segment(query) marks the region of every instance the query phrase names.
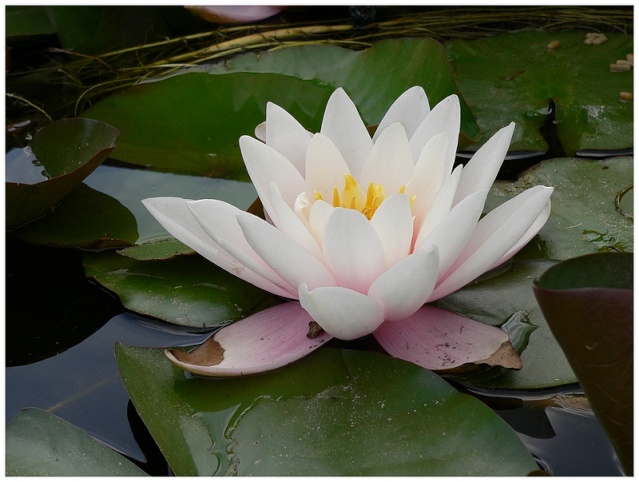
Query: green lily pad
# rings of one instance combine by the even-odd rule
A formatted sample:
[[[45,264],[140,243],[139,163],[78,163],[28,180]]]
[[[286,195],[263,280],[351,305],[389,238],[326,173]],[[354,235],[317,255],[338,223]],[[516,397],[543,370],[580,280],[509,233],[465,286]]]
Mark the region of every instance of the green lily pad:
[[[482,131],[487,137],[512,121],[518,123],[511,146],[512,150],[547,151],[547,145],[539,131],[550,113],[550,100],[556,105],[556,131],[565,152],[571,156],[582,149],[617,150],[633,146],[633,103],[620,100],[620,92],[633,92],[633,72],[610,72],[609,66],[633,51],[633,39],[631,35],[607,34],[608,40],[600,45],[584,45],[586,31],[571,31],[558,32],[525,31],[473,40],[450,40],[445,46],[454,66],[455,77],[460,89],[477,118]],[[556,41],[558,46],[549,48],[549,44]]]
[[[633,257],[631,253],[596,253],[567,260],[557,264],[536,278],[533,285],[536,297],[543,313],[575,372],[597,417],[609,435],[627,475],[632,475],[633,469]]]
[[[176,196],[188,198],[214,198],[224,200],[244,210],[255,200],[255,188],[249,183],[223,179],[218,179],[102,165],[75,191],[68,196],[55,210],[44,219],[15,231],[15,235],[26,242],[61,247],[79,247],[91,249],[124,248],[137,243],[165,238],[168,234],[148,212],[141,202],[144,198],[158,196]],[[135,256],[148,257],[166,257],[175,255],[174,248],[164,244],[169,250],[163,254],[158,253],[156,247],[147,246],[139,250]],[[185,248],[177,243],[174,247],[182,253]],[[142,254],[147,249],[156,250],[155,254]]]
[[[86,117],[102,120],[118,127],[123,133],[113,157],[127,162],[175,172],[188,172],[212,176],[248,179],[237,143],[241,135],[253,135],[255,127],[264,120],[266,104],[271,100],[290,112],[309,130],[318,131],[327,100],[336,87],[343,86],[353,97],[367,123],[376,124],[395,98],[412,85],[424,85],[434,102],[457,91],[445,53],[439,44],[429,39],[403,39],[380,42],[366,52],[355,52],[337,47],[316,46],[278,51],[263,55],[264,65],[251,54],[234,74],[225,69],[197,67],[183,70],[164,79],[140,84],[100,102],[82,114]],[[463,103],[463,119],[462,130],[468,138],[476,140],[480,134],[470,112]],[[254,68],[265,66],[263,73],[241,72],[248,69],[246,62],[252,63]],[[380,69],[401,72],[402,75],[378,76]]]
[[[97,441],[83,431],[44,410],[33,408],[24,410],[6,426],[6,475],[27,477],[40,476],[56,476],[60,477],[79,476],[143,476],[147,474],[123,456]]]
[[[518,257],[565,259],[595,252],[616,251],[628,252],[633,250],[633,239],[632,204],[633,160],[627,156],[601,160],[590,160],[563,158],[544,161],[525,172],[516,183],[500,182],[494,185],[486,203],[486,211],[532,186],[540,184],[556,188],[551,197],[552,206],[550,218],[534,240],[519,253]]]
[[[84,254],[83,261],[86,275],[117,294],[125,307],[132,311],[161,319],[171,323],[200,329],[222,326],[276,303],[275,297],[245,282],[221,269],[199,256],[180,256],[170,259],[155,261],[141,261],[112,252]]]
[[[323,348],[279,371],[258,376],[216,380],[192,378],[171,365],[160,350],[135,347],[117,344],[116,357],[123,380],[134,404],[176,475],[452,475],[525,475],[538,467],[516,435],[496,414],[476,399],[458,392],[433,373],[405,362],[374,353]]]
[[[385,113],[390,103],[408,88],[414,85],[421,85],[427,93],[431,107],[452,93],[458,93],[447,56],[441,44],[430,38],[402,38],[376,42],[371,48],[360,52],[329,45],[300,46],[266,52],[245,54],[207,68],[207,72],[218,73],[243,72],[278,73],[288,75],[302,79],[319,81],[336,87],[341,86],[347,91],[357,105],[364,120],[371,125],[377,123]],[[474,118],[465,101],[461,97],[462,127],[462,141],[464,145],[478,140],[480,134]],[[389,71],[402,71],[400,76],[385,76],[382,83],[378,75],[380,68]],[[379,80],[380,84],[372,84],[371,79]]]
[[[457,312],[474,320],[496,326],[508,321],[514,315],[521,316],[524,312],[528,322],[537,327],[529,336],[527,345],[521,354],[522,369],[517,371],[494,368],[486,368],[471,374],[458,377],[460,382],[475,386],[505,389],[539,389],[575,383],[577,379],[560,346],[555,339],[537,304],[532,288],[532,279],[540,275],[557,262],[550,260],[529,260],[512,263],[497,269],[493,272],[436,302],[437,305],[450,311]]]
[[[102,122],[88,119],[65,119],[44,127],[36,133],[30,146],[24,149],[15,149],[7,155],[6,177],[7,215],[6,225],[8,229],[14,229],[43,216],[50,211],[100,165],[114,148],[119,132],[114,128]]]

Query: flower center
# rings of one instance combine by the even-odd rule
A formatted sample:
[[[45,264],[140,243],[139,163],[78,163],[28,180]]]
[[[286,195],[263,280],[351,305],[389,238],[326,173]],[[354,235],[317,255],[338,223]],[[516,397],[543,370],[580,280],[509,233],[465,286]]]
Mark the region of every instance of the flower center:
[[[341,193],[336,186],[333,191],[333,206],[354,209],[362,213],[370,220],[377,209],[386,198],[382,184],[378,184],[371,182],[368,186],[365,192],[354,177],[350,174],[346,174],[344,186]],[[315,199],[323,199],[319,193],[315,193]],[[404,192],[405,186],[401,186],[400,193]]]

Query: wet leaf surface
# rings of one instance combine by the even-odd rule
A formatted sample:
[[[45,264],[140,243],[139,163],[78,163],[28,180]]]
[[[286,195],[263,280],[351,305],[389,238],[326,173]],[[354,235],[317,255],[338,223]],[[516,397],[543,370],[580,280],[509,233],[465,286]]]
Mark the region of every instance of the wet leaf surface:
[[[633,75],[631,70],[624,72],[610,72],[609,66],[633,51],[633,35],[607,34],[608,40],[600,45],[585,45],[585,31],[546,32],[529,30],[473,40],[456,39],[444,44],[453,64],[456,80],[463,95],[476,116],[485,138],[513,120],[517,125],[511,148],[517,150],[547,151],[547,144],[539,132],[551,110],[551,100],[556,107],[556,128],[558,137],[566,155],[572,156],[578,151],[588,149],[606,150],[633,147],[632,127],[633,111],[632,102],[620,100],[620,92],[633,92]],[[555,48],[548,48],[553,41],[559,42]]]
[[[41,409],[30,408],[23,410],[6,428],[6,476],[59,476],[143,476],[148,475],[119,453],[98,442],[86,433],[61,419]]]
[[[538,467],[511,430],[493,412],[480,402],[455,390],[434,374],[410,364],[378,354],[324,348],[277,372],[239,379],[213,380],[190,377],[172,366],[160,350],[117,345],[116,356],[124,382],[137,409],[177,475],[439,475],[464,473],[470,475],[524,475]]]
[[[627,475],[632,475],[633,469],[633,255],[628,253],[598,253],[566,260],[549,269],[534,280],[534,291],[542,311],[586,393],[595,413],[610,437]]]
[[[633,159],[628,156],[601,160],[592,160],[564,158],[546,160],[525,172],[516,183],[499,182],[494,185],[487,200],[485,212],[528,188],[538,184],[555,187],[551,199],[552,207],[550,218],[540,232],[522,251],[517,257],[564,259],[594,252],[619,251],[632,251],[634,242],[632,217],[633,181]],[[623,207],[623,213],[619,212],[618,205]]]

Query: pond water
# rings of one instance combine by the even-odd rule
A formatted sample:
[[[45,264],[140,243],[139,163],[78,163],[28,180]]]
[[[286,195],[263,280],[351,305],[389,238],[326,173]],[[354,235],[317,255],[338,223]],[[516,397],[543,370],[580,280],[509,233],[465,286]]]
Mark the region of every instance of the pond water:
[[[79,252],[30,246],[9,237],[7,241],[7,330],[6,419],[7,423],[26,407],[42,408],[81,428],[107,445],[124,454],[146,471],[154,475],[167,475],[171,471],[131,403],[119,375],[114,356],[115,342],[152,347],[183,346],[201,343],[209,334],[197,333],[125,311],[117,299],[84,277]],[[560,389],[530,393],[514,392],[474,392],[475,396],[495,410],[517,433],[543,470],[555,475],[622,475],[609,441],[594,416],[587,410],[554,406],[547,400],[558,393],[581,393],[578,386],[567,386]]]

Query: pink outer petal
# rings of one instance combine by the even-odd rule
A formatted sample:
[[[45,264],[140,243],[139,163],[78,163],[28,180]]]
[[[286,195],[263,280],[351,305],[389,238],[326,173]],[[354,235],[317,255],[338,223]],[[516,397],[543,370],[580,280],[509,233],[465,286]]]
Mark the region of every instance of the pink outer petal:
[[[259,5],[251,6],[247,5],[227,6],[218,5],[206,6],[197,5],[195,6],[186,6],[185,8],[206,21],[213,23],[230,24],[237,24],[253,22],[271,17],[286,8],[285,6],[275,6]]]
[[[167,197],[144,199],[142,202],[149,211],[167,231],[177,239],[193,249],[208,260],[237,277],[271,293],[288,298],[297,297],[291,293],[291,288],[282,286],[284,282],[280,277],[270,278],[264,276],[258,271],[251,269],[248,264],[243,262],[231,254],[216,242],[201,226],[186,204],[194,201],[186,199]],[[235,227],[239,232],[239,225],[233,220]],[[239,210],[229,205],[228,210]],[[216,203],[225,204],[220,201],[213,201]]]
[[[374,336],[380,344],[391,356],[405,360],[430,370],[443,370],[486,359],[498,350],[509,339],[507,334],[498,328],[478,322],[454,313],[431,306],[425,305],[413,315],[403,320],[392,322],[387,321],[375,331]]]
[[[309,324],[312,320],[309,314],[296,302],[288,302],[269,308],[223,328],[205,343],[213,344],[217,343],[223,351],[221,360],[216,360],[219,356],[209,357],[209,364],[202,365],[183,361],[185,357],[176,351],[165,350],[166,356],[177,366],[189,372],[200,375],[221,377],[246,375],[264,372],[285,366],[307,355],[331,339],[330,335],[321,331],[315,338],[309,331]]]
[[[384,313],[381,305],[371,298],[358,292],[343,287],[322,287],[309,291],[305,284],[301,284],[298,291],[300,303],[320,326],[327,332],[337,338],[344,340],[356,339],[374,332],[384,321]]]

